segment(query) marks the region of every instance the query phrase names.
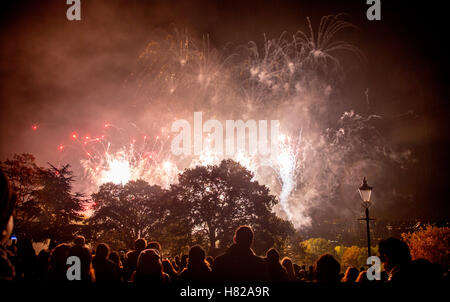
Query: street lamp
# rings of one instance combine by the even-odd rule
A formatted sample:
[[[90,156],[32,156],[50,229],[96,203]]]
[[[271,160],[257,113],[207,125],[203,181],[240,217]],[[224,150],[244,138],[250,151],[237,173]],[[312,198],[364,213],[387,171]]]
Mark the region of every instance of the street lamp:
[[[367,233],[368,253],[368,257],[372,256],[371,255],[370,233],[370,227],[369,222],[372,220],[376,220],[374,219],[369,217],[369,212],[371,193],[373,188],[367,184],[366,178],[364,176],[362,185],[358,188],[362,201],[362,205],[365,209],[365,218],[358,219],[360,220],[365,220],[366,222]]]

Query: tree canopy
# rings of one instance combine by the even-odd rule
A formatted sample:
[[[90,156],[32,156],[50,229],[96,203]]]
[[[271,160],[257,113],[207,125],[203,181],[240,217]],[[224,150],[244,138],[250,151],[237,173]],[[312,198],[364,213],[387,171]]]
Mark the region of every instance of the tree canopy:
[[[402,238],[408,245],[413,259],[423,258],[433,262],[439,263],[447,267],[450,263],[449,248],[450,242],[450,227],[438,227],[429,225],[415,232],[403,233]]]
[[[87,222],[89,226],[88,231],[93,239],[98,240],[104,240],[113,237],[118,244],[132,249],[134,240],[138,238],[153,238],[161,234],[163,225],[167,216],[167,210],[164,203],[165,192],[161,187],[152,185],[142,180],[136,181],[131,181],[124,185],[109,183],[103,184],[96,193],[92,194],[92,199],[93,203],[92,207],[93,213]]]
[[[199,166],[184,171],[179,177],[179,182],[172,186],[170,190],[172,213],[187,224],[193,235],[200,234],[209,239],[207,243],[212,254],[227,247],[231,244],[235,229],[240,225],[249,225],[254,228],[259,245],[254,248],[261,251],[275,244],[278,236],[287,236],[293,232],[292,224],[277,217],[272,210],[273,206],[277,203],[277,199],[269,191],[268,187],[261,185],[254,179],[253,174],[238,163],[231,160],[223,160],[219,165]]]
[[[13,160],[7,160],[1,163],[2,169],[8,177],[17,195],[17,199],[14,231],[17,236],[23,237],[27,237],[35,241],[42,241],[50,238],[50,247],[54,247],[57,243],[71,240],[74,234],[80,230],[80,224],[83,218],[83,211],[86,200],[83,194],[72,192],[73,188],[74,177],[69,165],[65,165],[58,168],[49,164],[47,168],[39,167],[35,162],[35,158],[29,154],[14,155]]]
[[[138,238],[161,241],[166,251],[173,253],[184,251],[187,246],[198,243],[210,248],[210,253],[215,254],[227,248],[232,242],[235,229],[241,225],[249,225],[255,230],[255,241],[254,248],[257,253],[262,254],[271,247],[293,251],[299,248],[299,238],[295,244],[288,238],[295,233],[291,223],[280,218],[272,210],[279,200],[269,192],[269,188],[258,183],[251,172],[232,160],[223,160],[219,165],[199,166],[186,170],[179,175],[178,182],[166,190],[141,180],[131,181],[125,185],[109,183],[104,184],[88,199],[82,194],[73,192],[74,177],[69,164],[58,168],[49,164],[48,168],[38,167],[32,155],[23,154],[1,163],[2,168],[10,178],[19,198],[16,211],[16,234],[28,237],[34,241],[51,240],[51,247],[63,241],[70,241],[75,234],[82,233],[94,242],[107,242],[114,248],[132,248],[134,240]],[[92,216],[86,217],[90,211]]]

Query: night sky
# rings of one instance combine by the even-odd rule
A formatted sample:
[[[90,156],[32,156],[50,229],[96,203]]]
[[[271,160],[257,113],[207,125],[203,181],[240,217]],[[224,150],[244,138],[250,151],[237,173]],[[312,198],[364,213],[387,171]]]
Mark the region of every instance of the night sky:
[[[419,219],[448,220],[449,208],[448,204],[449,162],[447,145],[449,113],[445,76],[448,70],[448,28],[443,1],[394,1],[382,0],[382,21],[367,21],[365,0],[341,1],[146,1],[129,0],[117,1],[82,0],[82,21],[67,22],[65,0],[49,1],[1,1],[0,54],[0,121],[0,161],[16,153],[29,152],[35,155],[40,165],[53,160],[56,147],[71,129],[89,129],[113,116],[120,120],[125,109],[128,118],[139,115],[138,104],[129,98],[129,92],[122,88],[128,77],[135,69],[136,59],[146,46],[155,30],[167,28],[174,24],[179,28],[186,28],[196,35],[209,34],[212,47],[221,47],[227,43],[243,44],[250,40],[262,44],[263,34],[274,39],[285,30],[288,34],[306,28],[307,15],[316,26],[321,16],[344,12],[358,29],[347,33],[343,38],[358,46],[365,55],[364,63],[349,62],[343,92],[348,108],[365,111],[364,92],[368,87],[371,113],[385,117],[377,126],[388,142],[410,148],[416,161],[402,176],[399,191],[408,192],[412,197],[407,201],[392,203],[381,212],[374,207],[374,215],[400,219],[415,217]],[[36,136],[31,129],[32,124],[38,124],[45,135]],[[374,190],[383,190],[379,183]]]

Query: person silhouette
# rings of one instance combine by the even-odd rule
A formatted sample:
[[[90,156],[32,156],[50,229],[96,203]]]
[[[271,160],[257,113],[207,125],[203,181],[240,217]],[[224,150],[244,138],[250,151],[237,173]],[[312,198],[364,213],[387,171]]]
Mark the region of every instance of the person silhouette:
[[[340,281],[340,264],[332,255],[328,254],[324,254],[319,257],[316,261],[314,265],[314,273],[315,281],[320,282],[335,283]]]
[[[90,249],[86,246],[85,242],[85,238],[82,236],[76,236],[73,241],[73,244],[69,252],[69,256],[75,256],[79,258],[81,262],[81,281],[92,282],[93,280],[93,273],[91,263],[92,265],[92,254]]]
[[[296,281],[298,280],[294,270],[294,267],[291,259],[287,257],[284,257],[281,262],[282,265],[285,269],[287,273],[289,281]]]
[[[140,254],[138,258],[136,270],[132,278],[134,283],[155,283],[170,282],[170,276],[163,272],[162,261],[161,263],[160,255],[158,251],[154,249],[144,249]]]
[[[345,273],[343,279],[342,277],[342,282],[355,282],[358,277],[359,273],[359,271],[357,268],[353,267],[348,267]]]
[[[187,267],[183,269],[183,270],[179,275],[179,280],[184,281],[209,281],[211,276],[211,270],[209,264],[205,259],[206,255],[205,251],[200,245],[195,245],[190,248],[188,258],[188,262]]]
[[[147,243],[145,239],[141,238],[135,240],[134,245],[134,250],[128,252],[126,255],[124,266],[125,280],[128,281],[131,276],[136,269],[137,265],[138,258],[141,252],[141,251],[145,250]]]
[[[63,243],[58,245],[50,252],[49,265],[49,272],[48,276],[50,281],[57,282],[65,282],[69,281],[67,278],[67,259],[69,255],[71,247],[69,244]]]
[[[289,280],[286,270],[280,263],[280,258],[279,254],[277,250],[273,248],[271,248],[266,252],[266,256],[265,258],[267,265],[268,277],[270,281],[279,282],[284,282]]]
[[[213,279],[220,281],[268,281],[268,276],[267,269],[265,261],[260,257],[256,256],[251,248],[254,236],[253,231],[250,226],[239,226],[235,232],[234,238],[234,242],[225,253],[217,257],[214,262],[213,269]]]
[[[161,245],[158,241],[152,241],[148,243],[145,249],[154,249],[158,251],[161,256],[161,254],[162,250]]]
[[[396,238],[391,237],[380,241],[378,246],[379,250],[380,258],[384,265],[384,268],[388,274],[388,281],[412,281],[413,275],[411,271],[412,261],[410,251],[408,246],[405,242],[401,240]]]
[[[95,255],[93,258],[92,263],[94,269],[95,277],[96,282],[119,282],[119,277],[117,265],[112,261],[108,259],[109,253],[109,246],[104,243],[100,243],[97,247]]]
[[[178,277],[177,272],[173,266],[171,261],[168,259],[164,259],[163,261],[162,259],[163,272],[169,275],[171,283],[177,281]]]
[[[6,249],[6,245],[9,240],[13,230],[13,226],[14,226],[12,213],[16,203],[16,196],[8,179],[1,169],[0,171],[0,242],[0,280],[10,280],[14,279],[15,275],[15,269],[11,262],[10,258],[12,257],[11,252]]]

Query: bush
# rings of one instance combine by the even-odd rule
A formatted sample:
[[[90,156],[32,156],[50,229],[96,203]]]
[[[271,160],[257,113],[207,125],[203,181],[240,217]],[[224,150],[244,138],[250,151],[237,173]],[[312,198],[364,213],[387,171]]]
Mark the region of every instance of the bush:
[[[424,228],[415,232],[404,233],[401,235],[403,240],[408,244],[413,259],[422,258],[426,259],[432,262],[436,262],[448,267],[450,258],[448,251],[449,251],[450,229],[449,227],[437,227],[429,225]]]

